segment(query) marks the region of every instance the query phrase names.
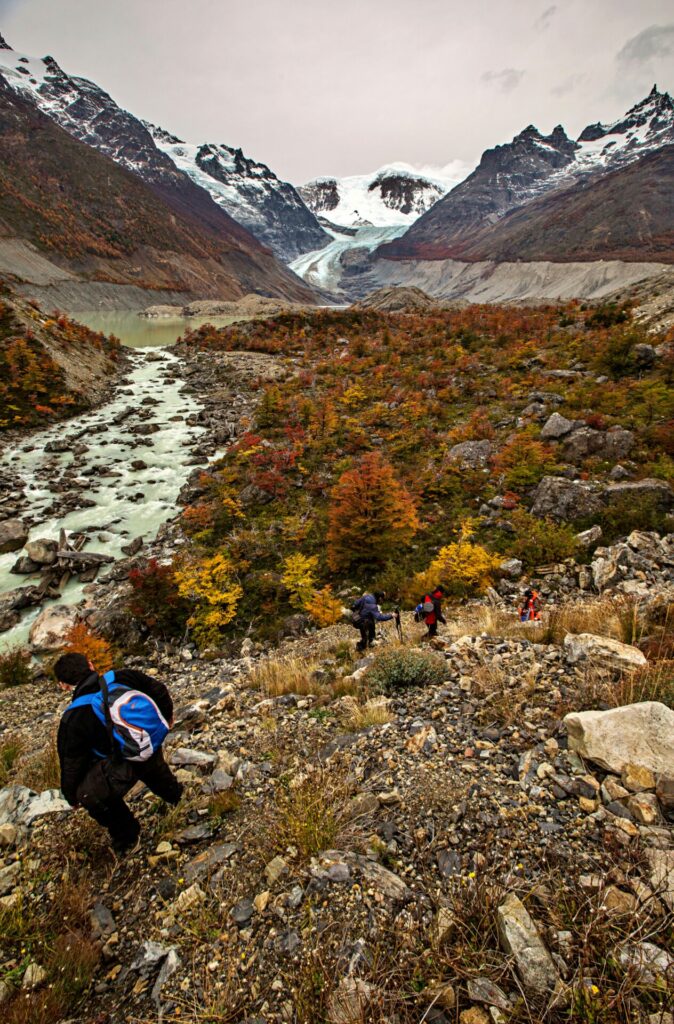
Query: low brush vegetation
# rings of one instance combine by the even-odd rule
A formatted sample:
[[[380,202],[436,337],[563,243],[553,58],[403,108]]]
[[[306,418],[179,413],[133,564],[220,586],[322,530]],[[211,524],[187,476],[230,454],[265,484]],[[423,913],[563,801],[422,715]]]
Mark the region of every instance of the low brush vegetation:
[[[0,654],[0,690],[11,687],[29,684],[33,679],[31,655],[27,650],[19,646],[13,646]]]
[[[445,660],[441,655],[412,648],[400,647],[384,650],[375,657],[373,664],[369,667],[365,677],[366,683],[374,692],[392,694],[406,688],[440,683],[445,679],[447,670]]]
[[[606,482],[617,457],[569,456],[564,442],[543,441],[540,427],[553,410],[592,429],[596,446],[614,425],[633,432],[628,460],[633,479],[654,474],[671,482],[673,467],[669,426],[674,418],[674,361],[667,351],[648,365],[641,363],[635,346],[672,341],[668,335],[651,336],[634,322],[629,306],[620,306],[618,318],[572,304],[533,309],[483,306],[403,316],[355,310],[294,313],[217,330],[208,324],[191,333],[182,344],[192,358],[208,358],[210,353],[252,350],[286,361],[287,372],[270,383],[258,382],[258,409],[220,463],[202,475],[198,498],[183,511],[183,526],[190,539],[189,549],[171,566],[148,565],[133,571],[131,608],[148,635],[177,637],[189,629],[201,647],[217,647],[245,631],[263,639],[277,639],[286,618],[301,615],[318,628],[338,622],[356,591],[380,586],[392,602],[417,602],[419,589],[442,582],[451,597],[470,597],[496,581],[502,559],[517,556],[529,570],[578,555],[574,533],[587,525],[582,519],[566,523],[532,517],[530,507],[540,478],[573,470],[582,478]],[[666,525],[665,511],[649,497],[609,505],[596,516],[608,537]],[[479,442],[484,450],[478,458],[452,453],[463,442]],[[611,367],[611,387],[596,378]],[[544,413],[531,399],[543,393]],[[484,515],[488,502],[500,512]]]
[[[7,287],[0,282],[0,432],[11,428],[45,426],[91,407],[91,397],[84,389],[78,390],[69,384],[63,367],[52,355],[53,350],[60,350],[66,359],[98,359],[111,375],[121,358],[120,342],[93,331],[59,312],[49,316],[33,305],[12,295]]]

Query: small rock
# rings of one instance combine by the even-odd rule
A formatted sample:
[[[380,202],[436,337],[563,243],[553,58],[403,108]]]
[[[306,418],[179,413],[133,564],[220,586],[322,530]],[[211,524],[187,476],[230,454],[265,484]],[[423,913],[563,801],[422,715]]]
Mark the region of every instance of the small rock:
[[[239,927],[243,927],[252,917],[255,911],[254,903],[248,897],[240,901],[230,909],[230,916]]]
[[[27,989],[34,989],[43,984],[46,980],[48,975],[46,970],[42,966],[35,962],[31,962],[26,969],[22,982],[22,988]]]
[[[216,755],[202,751],[185,748],[179,748],[171,752],[169,759],[172,764],[180,766],[209,766],[214,764],[216,759]]]
[[[629,798],[627,805],[628,809],[636,821],[646,825],[651,825],[660,821],[660,814],[658,800],[654,793],[643,792],[635,794]]]
[[[515,894],[509,894],[497,911],[497,923],[500,942],[505,952],[513,956],[516,968],[525,988],[540,995],[544,995],[552,991],[558,983],[558,974],[553,961],[539,934],[533,921],[523,904]]]
[[[286,861],[280,856],[275,856],[265,867],[265,874],[269,883],[272,884],[288,871],[288,866]]]
[[[632,793],[640,793],[646,791],[655,789],[656,781],[654,773],[648,768],[641,764],[628,763],[623,769],[622,774],[622,780],[623,784],[628,791]]]

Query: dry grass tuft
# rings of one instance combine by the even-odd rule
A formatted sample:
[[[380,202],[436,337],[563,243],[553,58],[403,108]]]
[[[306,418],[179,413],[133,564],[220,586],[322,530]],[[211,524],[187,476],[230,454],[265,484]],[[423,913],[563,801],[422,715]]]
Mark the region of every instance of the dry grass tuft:
[[[25,750],[25,741],[21,736],[9,734],[0,740],[0,788],[8,784],[12,777],[17,763]]]
[[[275,854],[282,854],[290,848],[296,849],[302,858],[308,859],[325,849],[336,848],[351,848],[363,835],[364,822],[360,819],[356,822],[349,817],[348,803],[355,791],[355,782],[342,771],[321,767],[313,770],[293,783],[280,778],[274,800],[266,815],[267,823],[261,838],[260,854],[266,862]]]
[[[268,696],[279,696],[290,693],[303,695],[319,693],[321,689],[320,683],[313,679],[313,674],[319,667],[318,663],[301,657],[286,657],[282,658],[267,658],[257,663],[249,674],[250,687],[260,690]]]
[[[351,701],[343,710],[341,720],[346,728],[357,731],[390,723],[395,719],[388,706],[388,701],[384,699],[373,698],[364,704],[359,704],[354,700],[353,705]]]
[[[21,760],[15,773],[16,781],[38,792],[60,787],[60,765],[56,743],[57,731],[55,728],[48,741],[42,749]]]

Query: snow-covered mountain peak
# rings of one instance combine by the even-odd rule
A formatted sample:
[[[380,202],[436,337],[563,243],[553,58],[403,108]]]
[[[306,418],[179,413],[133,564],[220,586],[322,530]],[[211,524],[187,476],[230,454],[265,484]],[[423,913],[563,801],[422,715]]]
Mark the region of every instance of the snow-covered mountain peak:
[[[404,163],[395,163],[381,167],[371,174],[347,176],[343,178],[325,177],[317,178],[300,187],[299,191],[309,207],[315,213],[334,225],[351,228],[364,226],[385,227],[404,226],[412,223],[457,183],[457,176],[432,176]]]
[[[649,95],[634,105],[620,118],[610,124],[596,123],[587,126],[578,138],[580,149],[578,155],[579,169],[613,168],[628,162],[645,153],[674,141],[674,102],[668,92],[660,92],[655,84]]]

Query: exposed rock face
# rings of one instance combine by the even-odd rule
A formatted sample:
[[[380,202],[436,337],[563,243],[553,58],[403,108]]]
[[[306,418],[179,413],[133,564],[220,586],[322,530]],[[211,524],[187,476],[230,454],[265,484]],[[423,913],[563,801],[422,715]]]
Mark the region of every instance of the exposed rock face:
[[[531,510],[534,515],[541,517],[550,517],[564,521],[571,521],[598,514],[603,506],[601,497],[593,487],[586,483],[560,477],[546,476],[540,482],[535,493],[533,506]]]
[[[589,633],[582,634],[567,634],[564,640],[564,647],[568,661],[572,664],[585,660],[607,665],[613,668],[627,670],[645,667],[648,661],[640,650],[632,645],[625,644],[608,637],[597,636]]]
[[[382,247],[380,252],[388,258],[439,258],[441,253],[448,257],[452,241],[468,236],[485,223],[493,222],[509,210],[529,200],[540,192],[542,183],[573,161],[576,147],[560,125],[546,138],[531,124],[509,143],[486,150],[476,170],[417,221],[402,238]]]
[[[19,550],[24,546],[28,538],[28,532],[19,519],[12,519],[0,522],[0,554],[8,553]]]
[[[661,703],[650,701],[603,711],[572,712],[563,719],[567,729],[570,749],[610,771],[620,773],[629,765],[643,766],[653,772],[667,776],[674,776],[674,712]]]
[[[542,996],[552,993],[559,979],[557,970],[549,953],[543,942],[533,921],[520,899],[511,893],[497,911],[499,939],[503,950],[513,956],[517,970],[525,989]]]
[[[29,641],[35,653],[47,653],[58,650],[63,646],[69,632],[77,620],[77,613],[74,608],[64,605],[54,605],[48,607],[41,612],[32,624],[29,635]]]

